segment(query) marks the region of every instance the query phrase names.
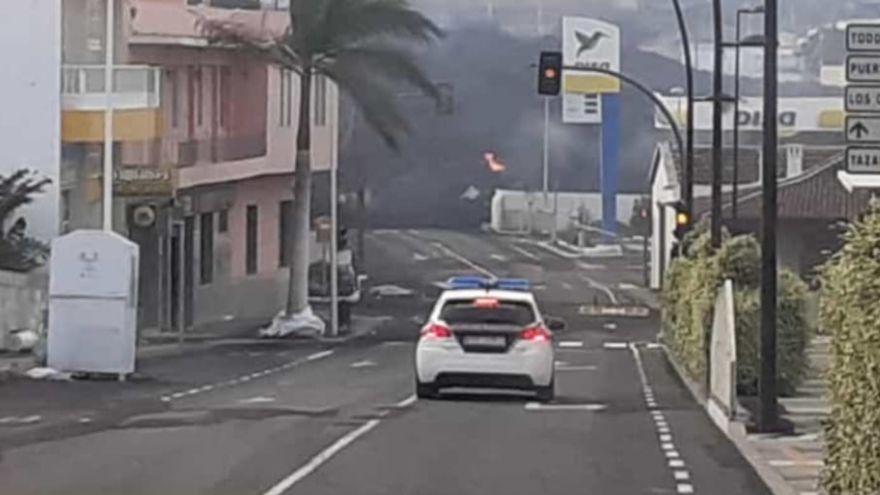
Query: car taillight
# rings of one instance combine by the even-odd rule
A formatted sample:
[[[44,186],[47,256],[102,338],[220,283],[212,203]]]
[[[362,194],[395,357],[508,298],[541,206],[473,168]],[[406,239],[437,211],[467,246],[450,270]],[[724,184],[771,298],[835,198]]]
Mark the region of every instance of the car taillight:
[[[421,335],[424,337],[442,339],[450,338],[452,334],[451,330],[447,327],[437,324],[429,324],[422,330]]]
[[[520,339],[535,342],[548,342],[552,340],[552,335],[544,326],[536,326],[532,327],[529,327],[523,330],[520,334]]]

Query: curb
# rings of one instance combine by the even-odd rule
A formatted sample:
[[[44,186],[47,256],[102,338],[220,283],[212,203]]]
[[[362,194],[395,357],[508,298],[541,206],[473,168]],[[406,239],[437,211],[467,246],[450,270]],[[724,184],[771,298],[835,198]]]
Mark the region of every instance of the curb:
[[[714,424],[734,445],[752,467],[771,492],[775,495],[799,495],[797,491],[788,484],[781,475],[766,462],[761,454],[749,442],[745,424],[739,421],[727,419],[723,414],[716,414],[710,400],[708,402],[702,387],[685,374],[679,363],[675,360],[665,344],[661,344],[664,354],[680,379],[686,386],[691,395],[706,412]]]

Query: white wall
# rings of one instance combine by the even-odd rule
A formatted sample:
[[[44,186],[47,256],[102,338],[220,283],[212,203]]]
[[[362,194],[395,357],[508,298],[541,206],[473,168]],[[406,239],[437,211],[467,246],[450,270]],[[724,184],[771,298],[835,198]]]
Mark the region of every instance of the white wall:
[[[653,289],[661,289],[663,274],[668,267],[671,260],[671,250],[674,239],[673,234],[675,226],[675,209],[667,205],[680,200],[680,192],[678,187],[669,176],[666,166],[662,161],[668,157],[668,153],[661,153],[660,163],[652,185],[651,203],[652,207],[652,225],[650,257],[651,261],[650,286]]]
[[[3,62],[3,75],[0,79],[0,174],[7,175],[12,171],[21,168],[36,170],[54,181],[43,196],[19,212],[27,218],[30,235],[48,240],[56,235],[58,228],[58,193],[60,150],[60,0],[17,0],[12,2],[4,2],[4,18],[8,20],[0,31],[0,58]]]
[[[494,192],[491,208],[491,225],[495,231],[517,231],[526,230],[530,221],[535,231],[549,231],[551,227],[555,195],[551,193],[545,205],[542,193],[533,191],[529,192],[499,189]],[[577,212],[581,207],[587,210],[592,220],[602,219],[602,200],[601,193],[559,192],[556,207],[557,212],[556,217],[557,228],[563,230],[570,227],[572,214]],[[631,218],[633,206],[641,196],[637,194],[617,194],[617,221],[628,225]]]

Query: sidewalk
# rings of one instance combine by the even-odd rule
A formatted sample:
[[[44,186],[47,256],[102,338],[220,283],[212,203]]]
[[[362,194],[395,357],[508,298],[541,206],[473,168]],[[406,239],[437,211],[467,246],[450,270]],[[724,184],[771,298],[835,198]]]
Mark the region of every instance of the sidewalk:
[[[137,359],[159,357],[185,353],[209,348],[219,343],[227,343],[231,341],[254,341],[258,340],[271,341],[271,339],[259,339],[257,330],[268,323],[269,319],[250,319],[248,320],[232,320],[208,323],[189,330],[182,335],[175,332],[163,332],[158,329],[145,329],[141,331],[137,352]],[[387,319],[379,317],[352,315],[351,331],[334,338],[313,338],[291,337],[283,340],[317,341],[334,344],[341,344],[374,332]],[[37,357],[30,353],[0,353],[0,382],[7,374],[19,374],[37,365]]]
[[[780,405],[786,410],[782,415],[783,420],[789,421],[794,427],[794,435],[766,435],[754,434],[748,435],[748,441],[753,446],[763,462],[773,469],[784,482],[788,490],[780,493],[800,495],[810,495],[820,493],[819,486],[820,472],[823,466],[824,448],[822,421],[830,412],[830,407],[827,402],[827,388],[824,376],[829,366],[830,348],[830,338],[825,336],[816,336],[808,349],[811,366],[807,379],[797,391],[794,397],[780,399]]]
[[[827,391],[824,376],[829,364],[830,338],[825,336],[816,336],[807,349],[810,367],[807,378],[792,398],[779,398],[782,410],[781,419],[792,424],[793,432],[784,434],[756,434],[747,432],[746,419],[729,420],[709,413],[717,427],[727,435],[775,495],[817,495],[823,493],[819,488],[820,473],[823,467],[824,447],[822,421],[828,414],[830,408],[826,401]],[[706,407],[706,394],[704,388],[689,378],[667,352],[667,357],[694,397],[702,406]]]

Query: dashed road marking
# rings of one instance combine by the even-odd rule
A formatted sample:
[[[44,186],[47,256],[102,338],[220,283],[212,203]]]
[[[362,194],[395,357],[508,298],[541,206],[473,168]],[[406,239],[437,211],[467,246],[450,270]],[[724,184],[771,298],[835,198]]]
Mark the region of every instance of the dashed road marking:
[[[537,402],[529,402],[525,404],[525,410],[534,411],[602,411],[608,407],[604,404],[593,403],[581,404],[545,404]]]
[[[214,383],[192,388],[186,390],[160,396],[159,400],[167,403],[175,400],[208,392],[217,388],[235,386],[259,378],[267,376],[304,363],[323,359],[335,353],[332,349],[314,353],[308,356],[273,367],[258,371],[238,377],[220,382]]]
[[[584,347],[584,342],[582,341],[562,341],[558,342],[557,346],[561,348],[580,348]]]
[[[570,290],[569,291],[573,289],[573,286],[569,283],[565,282],[561,282],[561,286],[566,290]]]
[[[680,483],[690,479],[690,473],[685,469],[686,465],[675,445],[674,439],[665,416],[662,412],[655,410],[658,406],[653,390],[650,385],[638,347],[630,342],[629,347],[636,363],[637,371],[642,384],[646,407],[651,410],[649,414],[655,424],[661,451],[666,458],[676,484],[676,492],[682,494],[694,494],[694,486],[689,483]]]
[[[560,372],[586,371],[593,371],[597,370],[597,366],[593,365],[557,365],[556,370]]]
[[[677,487],[677,492],[680,494],[692,494],[694,493],[694,489],[692,485],[690,484],[678,484]]]
[[[495,253],[490,254],[490,258],[496,261],[503,262],[507,262],[508,258],[502,255]]]
[[[604,342],[603,344],[603,348],[607,349],[618,350],[628,349],[629,344],[625,342]]]
[[[363,360],[361,361],[355,362],[350,364],[349,367],[357,369],[358,368],[374,367],[377,366],[377,363],[373,361],[369,360]]]
[[[777,459],[773,459],[768,461],[769,464],[774,467],[823,467],[825,463],[821,460],[803,460]]]

